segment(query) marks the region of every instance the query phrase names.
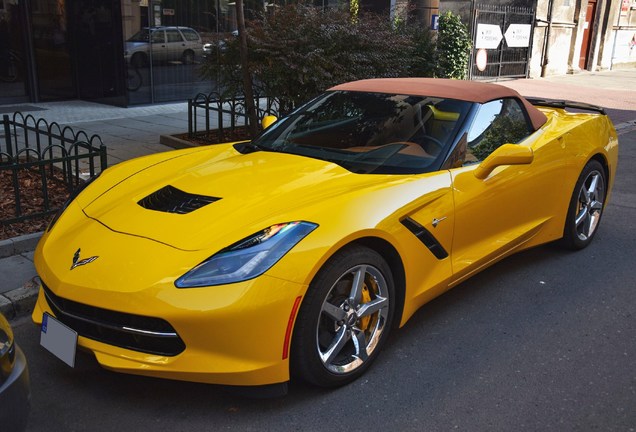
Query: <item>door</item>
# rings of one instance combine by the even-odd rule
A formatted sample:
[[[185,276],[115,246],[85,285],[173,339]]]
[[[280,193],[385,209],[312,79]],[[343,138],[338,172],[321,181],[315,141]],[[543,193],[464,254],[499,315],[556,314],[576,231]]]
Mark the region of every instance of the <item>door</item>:
[[[551,222],[551,216],[555,214],[555,206],[562,202],[562,187],[558,182],[560,166],[559,145],[537,145],[530,141],[543,139],[541,133],[528,137],[532,130],[526,119],[520,106],[516,99],[503,99],[486,103],[480,107],[468,131],[465,143],[466,153],[464,166],[451,169],[455,207],[455,226],[452,251],[453,284],[460,282],[478,270],[505,255],[526,245]],[[519,165],[502,165],[496,168],[484,178],[478,178],[475,174],[482,161],[495,151],[501,154],[510,148],[499,148],[508,143],[535,149],[524,152],[532,157]]]
[[[124,71],[123,42],[121,36],[121,7],[120,2],[90,2],[83,0],[67,0],[67,12],[69,16],[72,50],[72,54],[79,98],[109,104],[122,106],[126,105],[123,71]]]
[[[72,99],[77,97],[71,61],[71,42],[69,32],[69,25],[66,12],[66,0],[45,0],[38,2],[33,2],[31,9],[32,34],[40,100],[44,101]]]
[[[588,0],[587,8],[585,16],[583,36],[580,55],[579,64],[580,69],[587,69],[588,57],[590,53],[591,41],[591,37],[595,15],[596,9],[596,0]]]
[[[172,29],[166,29],[167,49],[166,54],[168,62],[180,61],[186,48],[184,39],[176,28]]]
[[[162,63],[166,61],[167,55],[167,49],[166,45],[165,32],[162,28],[158,30],[153,30],[151,34],[151,44],[150,48],[151,52],[150,58],[152,59],[152,64]]]

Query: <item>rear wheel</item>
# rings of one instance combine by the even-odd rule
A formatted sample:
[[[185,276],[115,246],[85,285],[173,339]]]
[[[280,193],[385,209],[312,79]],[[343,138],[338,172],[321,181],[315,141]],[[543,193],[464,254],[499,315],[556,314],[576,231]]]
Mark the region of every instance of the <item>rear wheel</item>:
[[[591,160],[583,169],[577,182],[571,199],[565,226],[563,240],[565,246],[571,249],[577,250],[586,247],[592,240],[598,229],[604,207],[606,192],[606,181],[604,169],[600,163],[595,160]]]
[[[378,253],[365,247],[355,246],[340,251],[323,267],[309,287],[298,316],[292,343],[292,372],[302,379],[316,385],[328,387],[342,385],[354,380],[363,374],[377,356],[389,333],[394,307],[394,283],[389,267]]]

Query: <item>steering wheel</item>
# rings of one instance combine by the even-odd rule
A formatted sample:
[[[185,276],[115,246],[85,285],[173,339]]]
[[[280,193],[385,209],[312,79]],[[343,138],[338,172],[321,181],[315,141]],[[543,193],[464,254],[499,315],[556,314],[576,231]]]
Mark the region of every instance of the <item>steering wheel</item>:
[[[420,138],[423,143],[422,146],[424,150],[428,153],[433,156],[437,156],[443,150],[444,144],[438,139],[432,136],[428,135],[424,135],[420,137]]]

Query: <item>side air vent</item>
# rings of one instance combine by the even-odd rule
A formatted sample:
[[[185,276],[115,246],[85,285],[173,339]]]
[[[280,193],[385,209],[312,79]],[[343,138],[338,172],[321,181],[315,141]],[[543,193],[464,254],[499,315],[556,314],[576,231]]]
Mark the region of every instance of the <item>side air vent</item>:
[[[170,213],[182,214],[186,214],[219,200],[221,198],[199,195],[191,194],[180,190],[172,186],[168,185],[147,196],[138,202],[139,205],[147,209],[152,210]]]
[[[407,217],[400,222],[419,239],[430,251],[437,259],[441,260],[448,257],[448,253],[434,236],[424,227],[412,219]]]

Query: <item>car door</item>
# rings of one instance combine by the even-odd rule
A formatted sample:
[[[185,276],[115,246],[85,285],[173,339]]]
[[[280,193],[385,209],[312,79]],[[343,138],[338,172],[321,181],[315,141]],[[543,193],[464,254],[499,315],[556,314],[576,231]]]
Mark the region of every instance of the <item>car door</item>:
[[[151,33],[151,39],[152,61],[155,63],[162,62],[166,61],[166,48],[165,31],[162,29],[154,29]]]
[[[167,28],[166,31],[166,38],[167,42],[166,47],[166,60],[171,62],[174,61],[181,60],[183,54],[186,49],[186,44],[180,32],[175,28]]]
[[[463,166],[451,169],[455,207],[455,225],[452,250],[453,284],[458,283],[480,269],[507,254],[528,245],[539,232],[550,224],[556,208],[562,201],[562,188],[558,183],[559,156],[557,139],[547,144],[542,130],[533,133],[521,104],[514,98],[493,101],[479,106],[478,110],[459,147],[462,152]],[[516,151],[527,156],[524,163],[498,166],[484,178],[479,171],[485,165],[480,163],[494,152],[493,157]],[[506,143],[518,143],[519,148],[512,147]]]

